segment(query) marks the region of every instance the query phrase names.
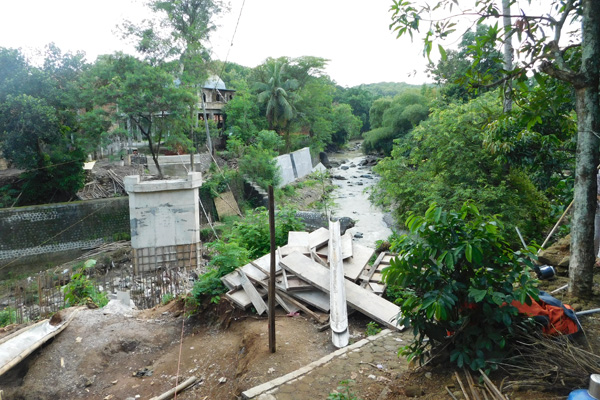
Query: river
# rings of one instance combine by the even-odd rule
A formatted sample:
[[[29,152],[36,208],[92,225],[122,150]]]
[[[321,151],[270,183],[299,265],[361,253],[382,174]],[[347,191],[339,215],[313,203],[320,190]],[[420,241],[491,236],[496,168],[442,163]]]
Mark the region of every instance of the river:
[[[332,168],[329,171],[333,178],[333,184],[338,187],[332,192],[332,198],[335,203],[332,210],[332,215],[339,217],[349,217],[356,221],[354,227],[348,230],[353,236],[355,242],[370,247],[376,247],[375,242],[379,240],[385,240],[393,233],[384,220],[385,212],[380,207],[373,205],[369,199],[368,191],[380,178],[371,171],[371,166],[359,166],[365,157],[357,143],[352,143],[349,150],[339,153],[328,154],[329,160],[340,162],[341,166]]]

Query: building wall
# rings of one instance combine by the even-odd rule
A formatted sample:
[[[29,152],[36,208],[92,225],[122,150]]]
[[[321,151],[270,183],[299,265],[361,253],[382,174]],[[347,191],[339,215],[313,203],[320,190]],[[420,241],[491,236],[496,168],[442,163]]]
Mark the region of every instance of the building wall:
[[[33,256],[44,255],[82,249],[116,239],[129,234],[130,230],[129,213],[129,204],[127,197],[105,199],[22,207],[0,209],[0,267],[12,261]]]

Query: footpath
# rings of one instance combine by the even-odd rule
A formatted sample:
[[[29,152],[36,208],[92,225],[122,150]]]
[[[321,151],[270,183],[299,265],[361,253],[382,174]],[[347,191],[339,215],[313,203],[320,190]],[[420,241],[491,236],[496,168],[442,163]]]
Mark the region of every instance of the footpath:
[[[242,399],[270,400],[323,399],[336,390],[342,381],[350,381],[349,386],[350,390],[361,398],[386,399],[388,394],[388,383],[397,378],[408,369],[408,364],[404,357],[398,357],[398,349],[413,338],[409,330],[403,333],[387,329],[374,336],[368,337],[344,348],[338,350],[308,365],[288,374],[242,392]]]

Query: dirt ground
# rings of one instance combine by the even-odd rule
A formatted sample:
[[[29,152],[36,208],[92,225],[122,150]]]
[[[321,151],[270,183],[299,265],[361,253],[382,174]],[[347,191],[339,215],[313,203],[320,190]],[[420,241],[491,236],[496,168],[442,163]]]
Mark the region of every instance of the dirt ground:
[[[2,399],[89,399],[94,400],[149,399],[163,393],[190,376],[197,376],[201,381],[178,395],[177,399],[235,399],[245,390],[295,370],[334,351],[328,330],[320,331],[317,324],[304,315],[289,317],[281,310],[276,317],[277,351],[273,354],[268,351],[268,326],[266,317],[239,310],[223,299],[217,306],[207,306],[200,314],[188,318],[182,302],[173,302],[153,309],[123,314],[107,314],[103,309],[82,309],[64,331],[0,378],[0,390],[4,391]],[[450,399],[444,387],[449,386],[455,395],[459,390],[451,365],[437,365],[424,368],[411,368],[407,372],[388,377],[389,381],[371,381],[361,374],[346,377],[355,381],[349,387],[361,400]],[[600,313],[581,318],[591,350],[600,355]],[[565,399],[565,390],[551,391],[516,391],[509,393],[511,400]],[[368,318],[355,313],[350,320],[351,342],[364,338]],[[578,310],[600,307],[600,294],[591,301],[572,301],[561,293],[555,296]],[[298,203],[306,205],[318,200],[319,189],[312,186],[294,196]],[[548,291],[566,283],[566,277],[560,276],[553,280],[541,282],[541,288]],[[0,336],[14,332],[16,328],[0,330]],[[495,375],[494,382],[499,384],[505,376]],[[324,400],[330,393],[321,393]],[[540,371],[532,371],[534,377]],[[125,264],[127,260],[116,260]]]
[[[122,314],[108,314],[102,309],[81,309],[65,330],[10,371],[0,378],[0,387],[6,399],[148,399],[163,393],[190,376],[199,376],[200,382],[176,397],[183,399],[235,399],[245,390],[295,370],[334,351],[329,331],[320,331],[318,324],[303,316],[288,317],[281,310],[276,317],[277,351],[272,355],[268,349],[268,319],[235,308],[223,299],[218,306],[209,306],[195,317],[188,317],[182,302],[174,302],[152,309]],[[449,365],[431,367],[410,369],[405,373],[389,377],[390,381],[374,382],[362,374],[346,377],[355,381],[351,386],[352,391],[362,400],[421,399],[449,399],[445,386],[449,386],[453,392],[460,391]],[[597,314],[582,318],[582,323],[593,351],[600,355],[600,318]],[[515,391],[510,394],[510,399],[565,399],[565,392],[563,388],[555,392],[529,391]],[[367,318],[356,313],[351,318],[352,343],[365,337]],[[566,278],[559,278],[549,282],[543,282],[542,287],[548,289],[560,286]],[[585,309],[597,306],[590,302],[575,305]],[[496,376],[498,384],[504,376]],[[1,336],[15,331],[7,330]],[[329,393],[322,393],[325,399]]]

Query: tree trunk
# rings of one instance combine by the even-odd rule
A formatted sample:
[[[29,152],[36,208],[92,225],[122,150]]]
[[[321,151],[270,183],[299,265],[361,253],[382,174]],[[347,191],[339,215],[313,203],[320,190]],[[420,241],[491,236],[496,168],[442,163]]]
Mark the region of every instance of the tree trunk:
[[[600,3],[596,0],[583,0],[582,55],[582,63],[579,76],[583,77],[582,84],[576,86],[576,106],[578,125],[573,218],[572,226],[571,255],[569,274],[569,293],[578,297],[588,297],[592,296],[593,278],[593,266],[595,261],[594,246],[594,223],[597,200],[597,182],[596,177],[599,158],[600,111],[599,96],[600,36]]]

